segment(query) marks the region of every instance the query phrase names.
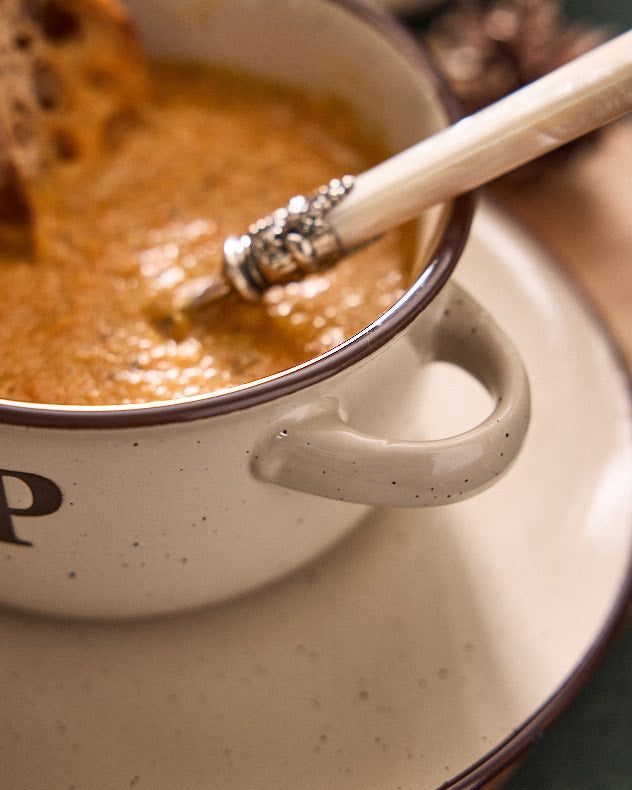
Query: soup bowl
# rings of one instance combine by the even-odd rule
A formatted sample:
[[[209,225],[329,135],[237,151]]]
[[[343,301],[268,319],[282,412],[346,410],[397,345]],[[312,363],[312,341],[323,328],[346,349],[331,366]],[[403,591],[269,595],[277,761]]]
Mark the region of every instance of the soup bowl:
[[[471,195],[427,211],[415,235],[415,281],[403,297],[368,327],[330,351],[291,370],[223,392],[165,402],[96,407],[1,401],[0,413],[0,600],[6,605],[62,617],[109,618],[158,615],[216,602],[268,583],[318,555],[359,524],[370,508],[443,506],[477,494],[501,478],[519,451],[529,421],[529,388],[524,368],[513,346],[488,315],[450,279],[467,239],[473,210]],[[130,0],[128,4],[148,51],[163,57],[210,61],[319,94],[335,95],[351,106],[363,125],[380,135],[393,153],[442,128],[458,114],[420,47],[389,16],[357,2],[264,0]],[[490,414],[463,433],[427,442],[412,434],[418,374],[433,360],[446,360],[475,375],[491,394]]]

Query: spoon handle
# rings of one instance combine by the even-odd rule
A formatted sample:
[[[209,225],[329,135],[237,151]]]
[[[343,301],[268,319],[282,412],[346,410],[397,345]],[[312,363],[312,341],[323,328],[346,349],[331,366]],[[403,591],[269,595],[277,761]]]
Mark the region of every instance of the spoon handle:
[[[632,31],[628,31],[476,113],[443,130],[356,177],[354,188],[328,215],[328,222],[344,249],[351,249],[419,215],[425,208],[476,188],[556,148],[632,111]]]
[[[234,290],[245,299],[255,302],[272,283],[299,279],[307,273],[324,270],[355,249],[422,213],[424,209],[476,188],[536,158],[632,111],[632,31],[628,31],[482,110],[441,131],[356,177],[334,179],[311,199],[298,195],[284,208],[253,224],[248,234],[228,237],[225,242],[222,275],[188,282],[175,296],[175,312],[184,312],[206,306]]]

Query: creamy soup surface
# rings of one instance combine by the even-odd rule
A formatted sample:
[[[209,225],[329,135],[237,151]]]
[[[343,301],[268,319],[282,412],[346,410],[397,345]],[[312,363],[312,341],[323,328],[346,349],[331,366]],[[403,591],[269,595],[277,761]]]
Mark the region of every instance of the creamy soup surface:
[[[380,146],[366,141],[349,114],[336,101],[308,98],[280,88],[208,68],[161,63],[151,65],[156,98],[146,122],[132,132],[106,163],[69,164],[37,198],[37,255],[24,260],[0,253],[0,398],[41,403],[87,405],[139,403],[194,396],[223,390],[293,367],[331,349],[372,322],[401,296],[409,282],[410,238],[404,233],[391,234],[323,274],[270,290],[261,304],[249,305],[232,296],[173,332],[156,319],[155,305],[168,303],[173,290],[189,279],[220,270],[222,245],[227,234],[244,232],[251,222],[285,203],[296,193],[309,193],[333,177],[361,172],[385,156]]]

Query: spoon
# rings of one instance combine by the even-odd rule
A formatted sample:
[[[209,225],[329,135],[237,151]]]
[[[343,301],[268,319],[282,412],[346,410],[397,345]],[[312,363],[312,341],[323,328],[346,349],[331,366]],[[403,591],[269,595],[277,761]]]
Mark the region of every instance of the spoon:
[[[421,214],[424,209],[476,188],[536,158],[632,111],[632,31],[628,31],[470,116],[420,142],[359,175],[335,179],[308,198],[301,195],[292,198],[287,206],[252,224],[246,234],[226,238],[222,275],[197,278],[176,291],[172,308],[176,314],[203,308],[233,292],[250,301],[256,301],[273,284],[298,280],[308,273],[323,271],[342,258],[386,232]]]

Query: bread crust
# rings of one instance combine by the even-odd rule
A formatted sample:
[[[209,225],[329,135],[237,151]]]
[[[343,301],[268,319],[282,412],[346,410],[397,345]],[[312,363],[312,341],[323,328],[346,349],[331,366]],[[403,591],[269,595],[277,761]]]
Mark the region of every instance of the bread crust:
[[[0,221],[23,223],[31,218],[28,204],[31,185],[50,176],[56,168],[78,166],[83,162],[106,155],[119,144],[126,132],[140,117],[147,98],[148,80],[140,41],[131,19],[119,0],[0,0]]]

